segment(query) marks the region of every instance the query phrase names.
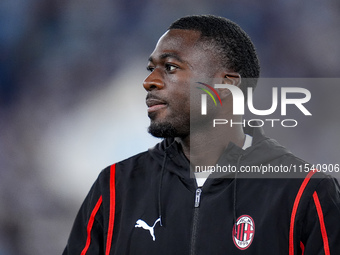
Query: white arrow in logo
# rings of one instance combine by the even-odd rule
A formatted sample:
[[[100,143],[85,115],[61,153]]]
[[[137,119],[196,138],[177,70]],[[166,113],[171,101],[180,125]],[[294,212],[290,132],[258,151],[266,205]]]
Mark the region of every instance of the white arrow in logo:
[[[158,218],[155,222],[152,227],[151,227],[144,221],[140,219],[137,220],[136,223],[135,227],[140,227],[146,230],[149,230],[151,237],[152,235],[153,241],[155,241],[154,228],[158,221],[159,222],[160,222],[160,218]]]

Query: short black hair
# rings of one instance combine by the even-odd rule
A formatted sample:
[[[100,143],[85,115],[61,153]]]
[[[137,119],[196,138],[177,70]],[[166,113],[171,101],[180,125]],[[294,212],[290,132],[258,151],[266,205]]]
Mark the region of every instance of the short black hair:
[[[241,88],[246,96],[246,87],[255,87],[260,73],[260,67],[258,58],[253,44],[250,38],[240,26],[226,18],[212,15],[194,15],[180,18],[170,25],[169,29],[178,29],[199,31],[201,34],[200,40],[209,42],[214,45],[215,51],[219,57],[222,66],[240,74],[242,78],[253,78],[242,82]]]

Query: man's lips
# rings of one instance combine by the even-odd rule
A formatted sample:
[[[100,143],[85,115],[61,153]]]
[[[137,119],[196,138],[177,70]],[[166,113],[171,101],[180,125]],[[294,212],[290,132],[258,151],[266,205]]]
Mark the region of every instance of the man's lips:
[[[152,98],[148,98],[146,101],[146,103],[148,107],[148,111],[149,113],[152,112],[156,111],[163,108],[167,107],[167,103],[165,101],[158,99]]]

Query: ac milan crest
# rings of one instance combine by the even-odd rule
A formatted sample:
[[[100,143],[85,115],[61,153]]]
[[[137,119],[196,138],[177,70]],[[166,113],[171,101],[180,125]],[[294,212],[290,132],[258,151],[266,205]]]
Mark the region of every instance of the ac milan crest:
[[[250,216],[246,215],[241,215],[237,220],[233,228],[232,234],[234,243],[238,249],[243,250],[248,249],[251,244],[254,238],[255,230],[255,225],[254,221]]]

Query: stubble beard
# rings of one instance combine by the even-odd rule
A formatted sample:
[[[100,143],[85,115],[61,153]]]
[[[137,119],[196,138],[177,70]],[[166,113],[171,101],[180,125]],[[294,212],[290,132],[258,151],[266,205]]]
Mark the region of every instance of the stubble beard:
[[[155,137],[160,138],[167,138],[176,137],[178,136],[178,132],[176,128],[169,122],[158,123],[152,122],[148,128],[148,132]]]
[[[178,137],[183,138],[189,135],[190,131],[190,121],[187,121],[183,119],[172,119],[172,121],[157,121],[152,119],[154,118],[149,118],[151,119],[151,123],[149,127],[148,128],[148,132],[155,137],[160,138],[174,138]]]

